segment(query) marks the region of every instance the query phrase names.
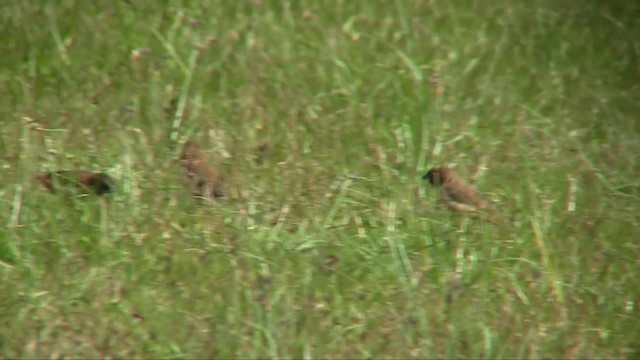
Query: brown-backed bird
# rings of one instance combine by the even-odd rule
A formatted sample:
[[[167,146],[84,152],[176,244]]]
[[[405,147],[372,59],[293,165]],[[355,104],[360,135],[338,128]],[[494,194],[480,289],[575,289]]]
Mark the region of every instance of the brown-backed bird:
[[[434,167],[425,174],[422,179],[427,180],[433,185],[440,188],[441,196],[442,199],[450,209],[458,211],[473,211],[486,209],[489,207],[487,201],[469,184],[447,167]]]
[[[192,191],[193,196],[210,198],[212,199],[220,197],[224,195],[222,187],[222,177],[219,171],[218,171],[206,162],[203,151],[197,143],[192,140],[185,141],[180,159],[184,172],[184,177],[186,185],[190,191]]]
[[[36,174],[35,178],[52,193],[54,193],[59,190],[73,188],[80,193],[87,193],[91,192],[100,195],[114,192],[114,182],[112,178],[105,173],[73,170],[62,170],[53,172],[43,172]]]

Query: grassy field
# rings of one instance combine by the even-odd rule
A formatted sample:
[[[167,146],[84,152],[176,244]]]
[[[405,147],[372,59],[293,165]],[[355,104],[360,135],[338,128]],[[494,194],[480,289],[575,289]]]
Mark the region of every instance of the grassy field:
[[[0,165],[0,222],[0,357],[9,358],[636,358],[640,356],[640,3],[631,1],[474,1],[470,0],[362,1],[158,1],[24,1],[0,1]],[[437,205],[437,192],[419,179],[429,167],[448,164],[483,192],[510,221],[500,225],[452,213]],[[224,174],[229,196],[215,204],[195,202],[181,186],[178,157],[183,140],[196,138]],[[104,170],[117,180],[117,192],[109,198],[53,196],[33,180],[35,172],[58,169]]]

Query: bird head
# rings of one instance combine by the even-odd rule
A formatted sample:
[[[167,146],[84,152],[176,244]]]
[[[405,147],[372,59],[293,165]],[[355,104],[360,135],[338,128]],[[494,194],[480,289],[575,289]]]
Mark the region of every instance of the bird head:
[[[433,185],[440,185],[445,181],[447,176],[448,170],[446,167],[434,167],[429,170],[422,178],[423,180],[427,180]]]
[[[87,184],[96,192],[96,194],[100,195],[108,193],[112,193],[114,189],[114,183],[113,179],[109,176],[103,173],[96,173],[91,176]]]
[[[181,156],[181,160],[196,160],[202,158],[202,151],[198,143],[193,140],[189,140],[184,143],[182,152]]]

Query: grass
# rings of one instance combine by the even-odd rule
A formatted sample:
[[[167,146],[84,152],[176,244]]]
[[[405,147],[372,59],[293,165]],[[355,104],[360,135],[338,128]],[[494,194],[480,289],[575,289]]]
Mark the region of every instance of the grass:
[[[640,266],[639,104],[640,6],[634,2],[474,1],[188,1],[70,1],[7,1],[1,4],[0,112],[1,185],[0,286],[0,353],[7,358],[545,358],[637,358],[640,354]],[[436,206],[437,194],[419,179],[429,167],[448,163],[485,193],[513,223],[500,226],[451,213]],[[231,196],[215,204],[195,204],[180,186],[179,152],[182,140],[194,136],[226,177]],[[35,171],[63,169],[104,170],[118,181],[118,192],[110,199],[55,197],[32,181]]]

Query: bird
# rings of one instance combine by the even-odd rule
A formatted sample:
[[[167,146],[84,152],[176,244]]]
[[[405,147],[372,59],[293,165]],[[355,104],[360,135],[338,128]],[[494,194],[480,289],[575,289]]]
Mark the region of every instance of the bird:
[[[213,199],[221,197],[225,195],[222,185],[222,174],[206,162],[203,151],[197,142],[193,140],[188,140],[184,143],[180,159],[181,165],[184,171],[184,177],[187,188],[192,192],[192,196]]]
[[[446,166],[442,167],[432,167],[421,179],[428,180],[432,185],[440,188],[441,198],[451,210],[463,212],[473,212],[481,210],[485,210],[489,208],[489,203],[479,194],[477,190]]]
[[[41,172],[36,174],[35,177],[44,187],[52,193],[56,193],[58,190],[74,188],[81,193],[86,194],[92,192],[98,195],[108,194],[114,192],[114,180],[107,174],[100,172],[94,172],[75,170],[62,170],[53,172]]]

